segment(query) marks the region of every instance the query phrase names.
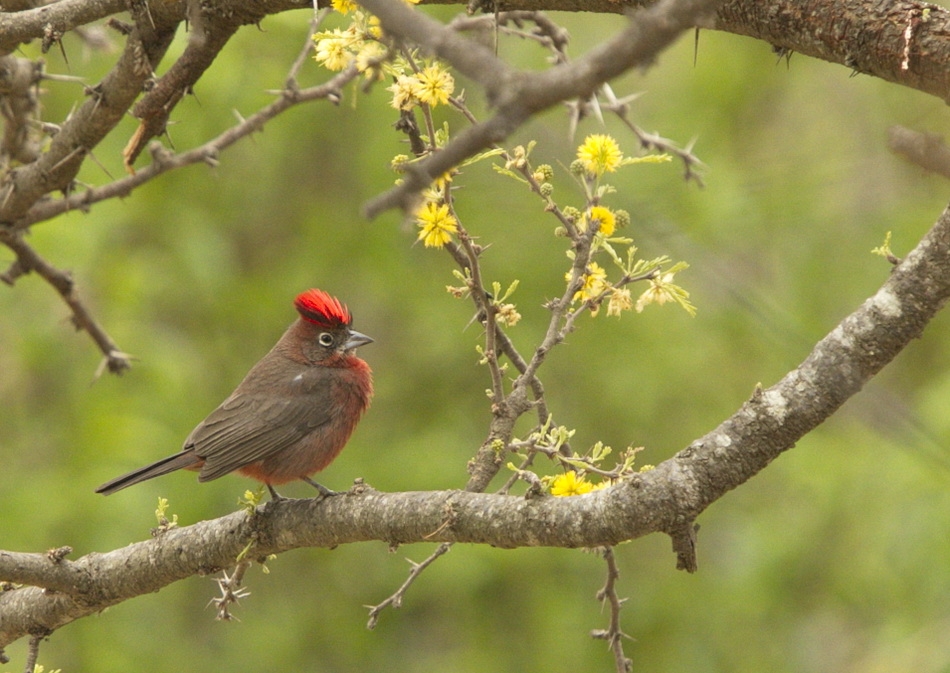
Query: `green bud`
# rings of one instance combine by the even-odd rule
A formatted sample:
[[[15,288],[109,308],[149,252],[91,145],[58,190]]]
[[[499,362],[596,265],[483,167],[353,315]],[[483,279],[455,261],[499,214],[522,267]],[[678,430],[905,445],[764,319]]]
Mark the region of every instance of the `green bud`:
[[[582,215],[581,211],[576,208],[572,206],[566,206],[562,211],[565,216],[572,222],[576,223],[581,219]]]
[[[552,167],[547,164],[541,164],[535,168],[535,177],[540,182],[547,182],[553,179],[554,172]]]
[[[617,229],[621,229],[629,225],[631,220],[629,212],[621,209],[614,211],[614,215]]]

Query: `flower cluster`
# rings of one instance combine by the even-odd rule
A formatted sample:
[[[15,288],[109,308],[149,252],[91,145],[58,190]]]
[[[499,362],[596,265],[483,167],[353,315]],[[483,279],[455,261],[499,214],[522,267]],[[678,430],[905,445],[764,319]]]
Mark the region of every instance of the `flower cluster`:
[[[392,77],[395,83],[389,90],[394,94],[393,105],[398,109],[409,109],[413,104],[424,103],[431,105],[445,104],[454,90],[454,80],[443,66],[431,63],[415,69],[409,61],[392,58],[393,54],[385,43],[379,21],[375,16],[364,11],[353,0],[332,0],[332,8],[343,15],[351,18],[348,26],[314,34],[314,59],[330,71],[342,71],[353,63],[362,74],[372,80],[379,80],[385,75]],[[409,4],[416,4],[421,0],[404,0]]]
[[[409,110],[421,104],[433,107],[447,104],[454,91],[454,79],[446,67],[438,62],[432,62],[427,64],[417,72],[403,73],[396,74],[394,84],[386,89],[394,94],[391,103],[394,108],[401,110]]]
[[[643,447],[629,447],[616,458],[612,467],[608,466],[608,458],[614,450],[598,441],[583,456],[576,453],[565,455],[564,446],[574,436],[574,431],[561,426],[552,426],[550,417],[545,425],[531,433],[526,440],[513,442],[519,449],[515,452],[525,463],[530,462],[530,453],[541,453],[557,461],[564,468],[564,472],[555,476],[538,477],[509,462],[508,466],[518,477],[549,491],[551,495],[560,497],[581,495],[609,487],[635,474],[653,469],[653,465],[645,465],[639,468],[635,467],[636,457]],[[590,474],[596,475],[596,481],[589,481]],[[527,452],[521,453],[520,448],[526,448]]]
[[[649,155],[641,157],[625,157],[617,141],[606,134],[588,135],[578,149],[571,170],[583,188],[587,202],[584,209],[564,208],[562,212],[580,235],[590,237],[591,257],[604,252],[621,272],[620,280],[610,281],[606,270],[597,262],[589,261],[583,274],[575,280],[573,271],[566,274],[566,282],[580,285],[573,295],[574,302],[586,302],[592,315],[596,315],[602,303],[606,301],[608,316],[619,316],[625,311],[635,308],[638,312],[651,302],[660,305],[673,300],[693,315],[695,310],[688,300],[689,293],[674,283],[674,275],[688,266],[683,262],[663,270],[670,259],[663,257],[648,261],[635,258],[637,250],[630,238],[615,237],[616,232],[629,224],[631,216],[626,211],[610,209],[602,204],[603,198],[615,192],[613,187],[602,182],[602,177],[625,165],[669,161],[668,155]],[[649,285],[634,304],[627,284],[645,280]],[[619,246],[627,247],[625,258],[616,252]]]
[[[321,65],[331,71],[342,71],[354,63],[361,73],[373,79],[378,79],[381,74],[377,65],[384,60],[388,49],[380,42],[381,32],[378,21],[375,17],[358,10],[347,8],[342,5],[353,5],[348,0],[334,1],[334,7],[338,4],[342,7],[341,12],[354,14],[351,23],[345,28],[315,33],[313,37],[315,53],[313,58]]]

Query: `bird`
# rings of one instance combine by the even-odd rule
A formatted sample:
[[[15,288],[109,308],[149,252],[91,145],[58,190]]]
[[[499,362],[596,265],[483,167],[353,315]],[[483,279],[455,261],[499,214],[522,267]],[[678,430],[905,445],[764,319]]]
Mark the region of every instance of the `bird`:
[[[250,371],[227,399],[194,428],[184,441],[182,451],[101,484],[95,492],[108,495],[132,485],[181,469],[198,471],[198,482],[208,482],[235,471],[265,484],[274,500],[283,499],[273,487],[300,479],[312,485],[325,497],[337,494],[309,477],[327,467],[340,453],[370,403],[373,393],[372,373],[368,364],[353,352],[374,339],[351,329],[352,317],[346,305],[322,290],[310,289],[299,294],[293,301],[299,316],[266,355]]]

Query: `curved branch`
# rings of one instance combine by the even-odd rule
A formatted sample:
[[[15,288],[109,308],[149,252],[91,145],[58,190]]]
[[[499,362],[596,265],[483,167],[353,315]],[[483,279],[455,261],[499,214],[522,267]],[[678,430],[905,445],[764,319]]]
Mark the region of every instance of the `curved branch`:
[[[916,336],[950,297],[950,212],[945,212],[921,243],[894,270],[882,288],[820,342],[802,364],[769,389],[759,391],[720,426],[652,470],[613,488],[575,498],[524,498],[457,491],[385,494],[361,487],[345,497],[319,501],[280,501],[249,515],[243,511],[186,528],[166,530],[153,539],[105,554],[89,554],[72,563],[56,557],[0,552],[0,579],[34,585],[0,592],[0,647],[25,635],[52,631],[66,623],[191,575],[230,566],[251,541],[256,557],[306,546],[329,546],[365,540],[383,540],[393,543],[466,541],[504,547],[545,545],[567,547],[608,545],[659,531],[671,535],[683,568],[694,568],[692,522],[710,504],[757,473],[835,411]],[[926,39],[940,40],[935,22],[946,17],[938,8],[897,2],[888,5],[891,28],[906,17],[901,39],[890,39],[886,58],[879,59],[883,70],[892,69],[895,53],[898,75],[922,90],[942,91],[939,75],[926,73],[926,59],[914,50]],[[7,223],[23,217],[41,194],[15,190],[30,176],[48,191],[51,184],[67,184],[101,126],[93,123],[90,135],[72,139],[70,146],[59,135],[49,153],[32,165],[18,170],[0,207]],[[461,153],[520,122],[532,110],[509,98],[536,88],[541,96],[562,95],[542,90],[545,83],[560,87],[552,73],[498,95],[498,114],[453,151]],[[140,90],[140,75],[98,89],[99,96],[79,110],[86,122],[107,120],[126,109],[120,100],[134,100]],[[811,11],[841,5],[811,2],[772,3],[762,9],[779,11],[781,20],[807,26]],[[601,81],[613,66],[602,50],[579,62],[591,69],[575,73],[579,81]],[[758,10],[748,0],[730,3],[720,10],[717,27],[729,25],[728,8],[738,8],[736,27],[754,25]],[[142,64],[141,43],[134,35],[114,73],[129,73]],[[668,22],[656,25],[662,39],[676,35]],[[167,32],[151,48],[149,60],[162,51]],[[10,16],[0,16],[0,45],[8,36],[2,32]],[[439,174],[437,161],[426,165],[425,174]],[[631,50],[643,45],[634,38],[621,46]],[[861,20],[839,27],[843,36]],[[457,163],[448,150],[435,156]],[[436,52],[446,47],[435,40],[428,46]],[[884,10],[869,5],[871,19]],[[816,41],[815,51],[832,48]]]
[[[769,389],[757,389],[750,400],[721,425],[655,468],[614,487],[574,498],[524,497],[459,491],[382,493],[359,484],[345,496],[319,500],[284,500],[272,502],[250,514],[243,511],[187,527],[167,530],[148,540],[104,554],[89,554],[71,563],[60,556],[0,552],[0,580],[34,585],[0,593],[0,647],[38,630],[51,631],[71,621],[192,575],[232,566],[250,542],[255,558],[304,547],[382,540],[394,545],[415,542],[471,542],[506,548],[525,546],[587,547],[611,545],[659,531],[673,536],[681,567],[693,569],[692,535],[683,533],[703,510],[726,493],[752,477],[824,420],[917,336],[950,297],[950,208],[896,268],[880,290],[822,339],[802,364]]]

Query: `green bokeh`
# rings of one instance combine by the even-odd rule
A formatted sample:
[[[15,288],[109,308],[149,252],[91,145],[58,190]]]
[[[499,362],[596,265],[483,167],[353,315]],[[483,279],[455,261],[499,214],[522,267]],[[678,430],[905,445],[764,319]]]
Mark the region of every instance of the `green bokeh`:
[[[35,276],[0,291],[0,548],[31,552],[71,544],[77,555],[116,548],[148,536],[157,497],[166,496],[183,524],[228,513],[249,483],[233,476],[199,486],[191,473],[168,476],[105,499],[92,492],[97,483],[176,450],[191,428],[223,399],[294,317],[289,298],[305,287],[320,286],[348,302],[358,328],[377,339],[362,352],[376,372],[377,399],[346,450],[320,480],[339,490],[359,476],[380,490],[456,488],[487,429],[486,371],[478,365],[470,307],[444,291],[453,281],[449,257],[414,244],[414,234],[391,212],[370,223],[359,216],[362,203],[393,183],[388,160],[405,149],[381,85],[364,97],[349,89],[340,107],[319,103],[294,109],[222,155],[219,167],[193,166],[152,181],[127,198],[36,226],[29,241],[56,265],[73,270],[81,292],[116,342],[139,359],[130,374],[93,380],[99,357],[87,337],[71,330],[65,305]],[[612,83],[617,95],[645,91],[631,108],[637,124],[694,147],[706,165],[704,190],[681,181],[678,164],[627,167],[610,178],[619,190],[607,203],[632,213],[631,234],[647,258],[667,253],[692,265],[680,278],[700,311],[694,319],[669,306],[616,318],[584,319],[542,370],[552,412],[577,431],[576,444],[643,445],[642,462],[659,463],[734,411],[759,382],[769,386],[805,356],[811,346],[885,280],[889,265],[869,252],[891,229],[896,254],[906,253],[945,206],[947,186],[886,152],[884,131],[894,122],[943,133],[945,108],[940,101],[797,55],[786,66],[762,42],[704,31],[695,67],[691,35],[663,56],[656,67]],[[637,670],[675,672],[945,671],[950,669],[948,547],[950,523],[947,319],[943,317],[837,416],[759,476],[711,507],[700,519],[699,574],[677,573],[668,540],[657,535],[618,547],[628,652]],[[193,578],[62,628],[40,651],[44,667],[75,671],[283,670],[429,672],[613,670],[605,644],[588,637],[608,619],[594,598],[605,569],[597,555],[565,550],[456,547],[413,586],[401,610],[385,612],[375,632],[365,630],[366,606],[383,600],[433,547],[373,543],[288,553],[247,576],[252,595],[236,610],[240,623],[217,623],[206,605],[217,589],[208,578]],[[457,207],[468,228],[486,245],[485,274],[503,284],[521,280],[515,299],[525,319],[511,333],[525,353],[540,336],[548,316],[541,303],[563,291],[564,245],[537,199],[481,163],[458,177]],[[304,38],[308,13],[287,14],[243,30],[172,117],[171,139],[178,150],[191,148],[272,100]],[[556,109],[519,131],[509,144],[539,140],[533,156],[557,167],[556,198],[563,204],[580,202],[563,170],[575,152],[563,111]],[[622,27],[622,17],[557,16],[572,32],[576,56]],[[108,61],[66,37],[71,69],[95,82]],[[81,94],[74,84],[50,82],[45,118],[60,121]],[[111,175],[122,175],[121,149],[135,125],[131,118],[95,155]],[[538,53],[514,41],[500,51],[539,68]],[[108,181],[103,169],[89,161],[80,178],[91,185]],[[635,140],[613,119],[606,128],[631,152]],[[311,63],[301,75],[305,85],[327,78]],[[18,671],[24,642],[7,649]],[[585,120],[578,134],[602,131],[596,120]],[[49,70],[63,73],[68,67],[51,52]],[[301,484],[286,495],[310,496]]]

